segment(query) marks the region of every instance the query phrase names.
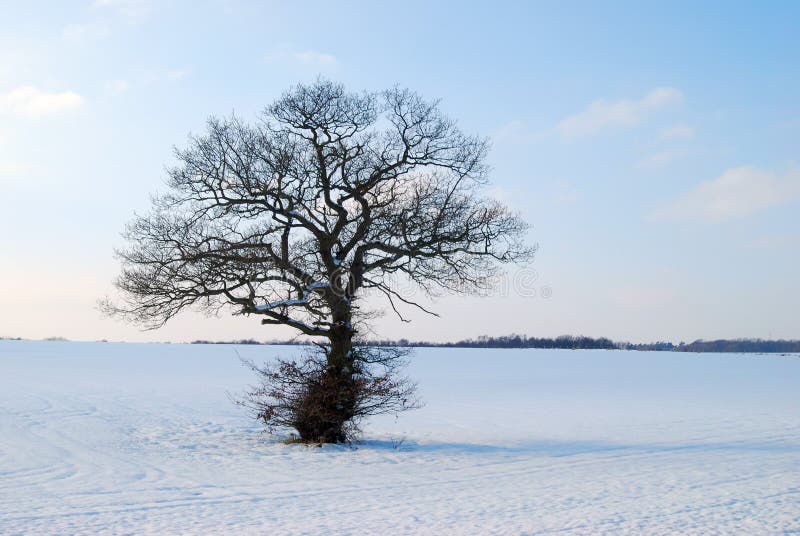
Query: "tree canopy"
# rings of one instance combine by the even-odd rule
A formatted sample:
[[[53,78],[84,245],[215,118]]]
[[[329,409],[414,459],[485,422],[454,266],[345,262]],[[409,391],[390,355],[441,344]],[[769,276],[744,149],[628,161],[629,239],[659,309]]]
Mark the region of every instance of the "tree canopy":
[[[369,371],[363,364],[389,364],[385,358],[373,360],[363,351],[354,351],[353,338],[358,332],[358,298],[367,290],[382,294],[398,316],[404,306],[431,312],[396,288],[398,276],[412,282],[422,293],[471,292],[488,286],[501,264],[525,260],[533,253],[524,240],[527,226],[514,211],[481,193],[487,177],[487,140],[465,134],[432,102],[407,89],[355,93],[325,79],[295,87],[267,107],[256,123],[248,124],[237,118],[209,120],[206,134],[190,137],[187,147],[175,151],[177,163],[168,170],[167,192],[154,197],[152,211],[135,217],[126,230],[127,247],[118,252],[123,269],[116,283],[122,295],[122,303],[105,303],[105,310],[154,329],[189,307],[214,312],[230,307],[234,314],[258,315],[264,324],[287,325],[306,335],[326,338],[325,359],[283,375],[307,379],[289,405],[307,407],[310,399],[337,409],[310,412],[327,415],[305,435],[323,434],[326,439],[343,437],[334,421],[352,418],[363,387],[355,386]],[[381,396],[399,394],[379,380]],[[339,393],[331,399],[325,389]]]

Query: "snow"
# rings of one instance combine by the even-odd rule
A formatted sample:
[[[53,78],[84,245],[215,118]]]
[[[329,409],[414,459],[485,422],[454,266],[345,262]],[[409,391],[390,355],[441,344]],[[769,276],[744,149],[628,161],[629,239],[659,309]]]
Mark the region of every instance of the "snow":
[[[302,298],[280,300],[256,306],[255,309],[261,311],[271,310],[277,308],[298,305],[305,305],[309,303],[309,297],[312,292],[329,287],[330,285],[325,282],[314,282],[306,287]]]
[[[289,299],[272,302],[265,304],[256,306],[255,309],[259,311],[265,311],[270,310],[281,307],[307,304],[308,302],[307,297],[305,296],[301,299]]]
[[[760,534],[800,531],[800,359],[796,357],[583,351],[420,349],[413,356],[409,374],[418,380],[425,409],[367,422],[364,442],[353,447],[284,445],[267,437],[228,399],[254,380],[235,355],[259,361],[300,351],[298,347],[84,343],[0,341],[0,534],[92,534],[96,533],[191,534],[417,534],[672,533],[695,534],[724,533]]]

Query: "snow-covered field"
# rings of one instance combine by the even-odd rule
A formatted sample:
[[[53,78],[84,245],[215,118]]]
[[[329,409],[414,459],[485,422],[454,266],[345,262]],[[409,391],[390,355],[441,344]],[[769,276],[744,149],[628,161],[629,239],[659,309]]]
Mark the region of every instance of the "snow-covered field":
[[[763,534],[800,532],[800,358],[741,355],[699,355],[589,351],[419,349],[408,372],[417,379],[427,407],[416,412],[370,421],[362,444],[319,448],[280,444],[260,434],[258,426],[229,401],[227,393],[239,393],[252,379],[235,354],[258,360],[297,352],[297,348],[1,341],[0,346],[0,534],[63,534],[116,533],[191,534],[380,533],[384,534],[713,533]]]

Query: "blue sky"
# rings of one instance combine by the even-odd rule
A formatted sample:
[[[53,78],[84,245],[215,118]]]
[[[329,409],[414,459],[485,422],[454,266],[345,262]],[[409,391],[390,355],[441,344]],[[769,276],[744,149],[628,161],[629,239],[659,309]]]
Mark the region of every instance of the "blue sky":
[[[532,224],[531,241],[539,244],[533,292],[507,292],[481,298],[441,297],[433,305],[443,317],[404,324],[387,315],[374,323],[377,336],[441,340],[514,332],[548,336],[570,333],[637,341],[730,337],[800,338],[798,266],[800,262],[800,39],[800,3],[492,2],[483,4],[416,2],[159,2],[144,0],[88,0],[79,2],[0,2],[0,182],[6,197],[0,216],[0,335],[34,337],[57,335],[78,339],[171,340],[284,337],[288,332],[261,327],[256,319],[185,317],[159,331],[146,333],[100,316],[94,302],[107,294],[118,267],[112,255],[125,221],[148,206],[148,194],[160,188],[173,145],[183,145],[189,132],[201,132],[207,116],[235,113],[248,119],[294,83],[325,76],[358,90],[404,85],[434,99],[467,131],[492,137],[492,194],[511,204]]]

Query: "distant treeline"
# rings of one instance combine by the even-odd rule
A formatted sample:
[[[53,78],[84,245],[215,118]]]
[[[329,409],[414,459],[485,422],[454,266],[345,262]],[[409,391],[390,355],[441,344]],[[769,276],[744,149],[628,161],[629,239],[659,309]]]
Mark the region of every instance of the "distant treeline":
[[[662,342],[650,344],[636,344],[624,343],[619,345],[620,349],[695,352],[736,353],[800,353],[800,341],[794,340],[735,339],[731,340],[722,339],[710,341],[699,340],[689,343],[681,343],[677,345],[667,342]]]
[[[504,348],[508,349],[521,348],[556,349],[619,349],[639,351],[666,351],[732,353],[800,353],[800,340],[773,340],[751,339],[716,340],[712,341],[699,340],[689,343],[681,342],[677,345],[670,342],[638,343],[616,342],[604,337],[598,338],[565,335],[554,338],[543,338],[512,334],[498,337],[482,336],[475,339],[469,339],[453,342],[410,341],[406,339],[392,340],[367,340],[356,343],[365,346],[430,347],[457,348]],[[260,342],[253,339],[219,342],[201,340],[193,341],[193,344],[236,344],[257,345],[261,344],[302,345],[308,344],[307,340],[296,340]]]
[[[477,339],[471,339],[455,342],[446,342],[442,343],[423,341],[410,341],[406,339],[392,340],[362,340],[354,343],[363,346],[406,347],[485,348],[536,348],[559,349],[618,349],[619,345],[606,338],[597,339],[580,336],[562,336],[555,338],[537,338],[515,335],[500,337],[490,337],[482,336]],[[264,342],[260,342],[253,339],[243,339],[231,341],[218,341],[196,340],[191,344],[228,344],[257,345],[261,344],[272,345],[302,345],[309,344],[309,341],[296,339],[283,341],[275,340]]]
[[[457,348],[530,348],[553,349],[617,349],[619,346],[608,338],[594,338],[582,336],[572,336],[566,335],[553,338],[539,338],[513,334],[497,337],[481,336],[475,339],[468,339],[460,341],[439,343],[423,341],[409,341],[403,338],[397,341],[383,340],[368,341],[362,344],[384,346],[434,347]]]
[[[688,343],[682,342],[676,344],[666,341],[643,343],[615,342],[606,337],[597,338],[565,335],[553,338],[530,337],[523,335],[512,334],[498,337],[485,336],[453,342],[410,341],[406,339],[392,340],[362,340],[355,344],[366,346],[410,347],[475,348],[519,349],[524,348],[555,349],[616,349],[636,351],[661,351],[710,353],[800,353],[800,340],[726,339],[708,341],[703,339]],[[190,344],[274,345],[309,345],[311,341],[302,339],[259,341],[254,339],[223,341],[195,340]],[[48,337],[45,341],[68,341],[62,337]],[[4,337],[0,336],[0,340],[26,340],[19,337]],[[104,340],[96,342],[108,342]]]

